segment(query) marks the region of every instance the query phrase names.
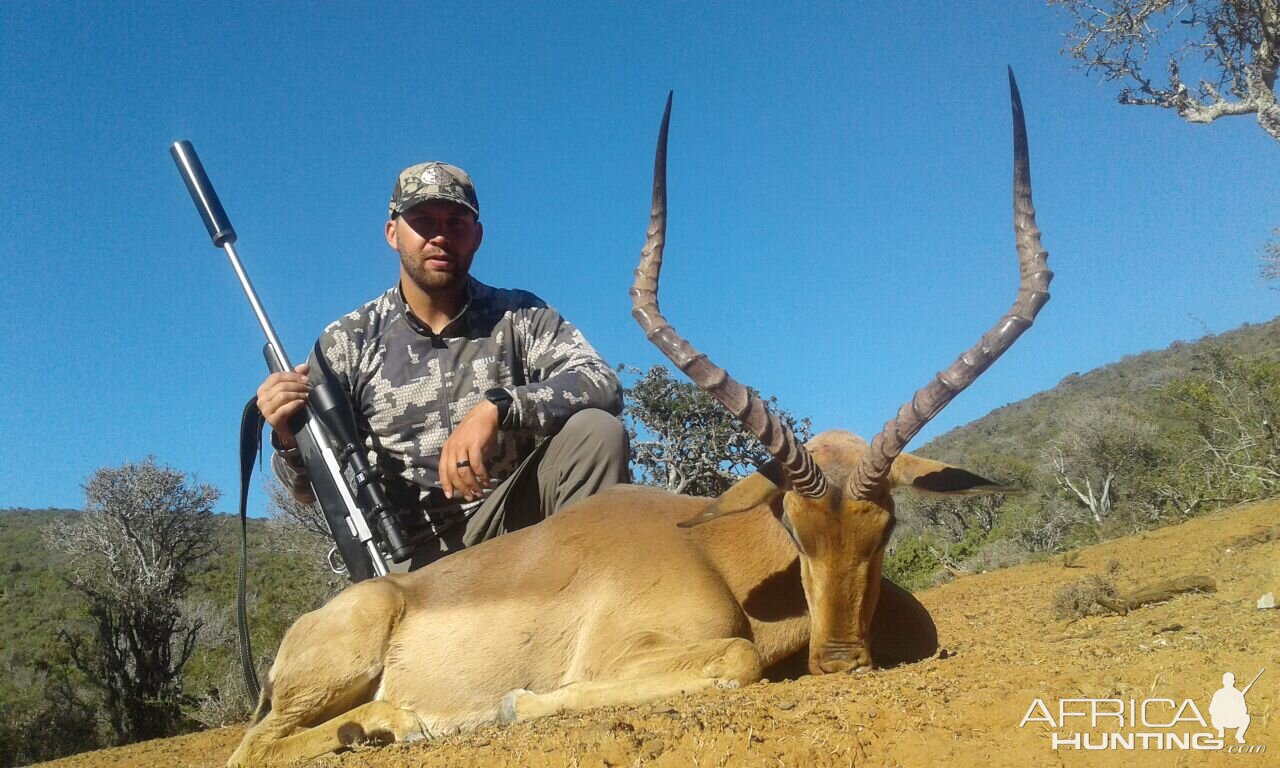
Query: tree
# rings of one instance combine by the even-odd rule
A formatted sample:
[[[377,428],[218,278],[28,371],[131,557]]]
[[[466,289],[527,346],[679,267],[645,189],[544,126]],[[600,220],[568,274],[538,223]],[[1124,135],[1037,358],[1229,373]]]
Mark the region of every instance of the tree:
[[[180,726],[181,671],[194,649],[200,622],[183,620],[179,604],[189,587],[189,572],[212,551],[213,522],[211,510],[220,493],[211,486],[192,482],[182,472],[157,465],[152,457],[140,463],[96,470],[85,484],[86,506],[82,514],[51,525],[45,537],[52,550],[64,553],[68,583],[86,599],[93,632],[90,636],[62,631],[73,663],[102,694],[109,723],[118,743],[170,735]]]
[[[618,371],[641,376],[628,390],[624,418],[632,437],[633,473],[637,482],[662,487],[674,492],[700,496],[717,496],[772,457],[767,450],[714,398],[692,383],[676,381],[666,366],[656,365],[645,372],[633,367],[621,366]],[[776,398],[766,400],[770,408],[802,443],[811,436],[811,424],[807,418],[797,419],[787,411],[778,408]]]
[[[1280,111],[1275,90],[1277,70],[1280,65],[1280,0],[1048,0],[1049,5],[1061,7],[1074,23],[1063,51],[1089,72],[1099,71],[1105,80],[1124,82],[1118,98],[1121,104],[1143,105],[1171,109],[1190,123],[1209,123],[1222,117],[1252,114],[1269,135],[1280,142]],[[1151,72],[1157,61],[1164,61],[1167,75],[1161,78]]]
[[[83,700],[70,676],[70,667],[43,662],[34,668],[19,670],[24,695],[14,701],[0,701],[0,766],[7,768],[52,760],[67,755],[100,747],[96,714],[91,704]]]
[[[1184,470],[1170,479],[1170,493],[1185,516],[1205,501],[1244,501],[1262,498],[1280,492],[1280,378],[1280,362],[1247,358],[1220,348],[1212,348],[1199,360],[1197,373],[1168,386],[1162,394],[1174,404],[1175,412],[1190,425],[1191,438],[1185,452],[1188,459]]]
[[[1132,480],[1132,475],[1156,462],[1156,427],[1130,411],[1121,400],[1103,398],[1077,407],[1062,418],[1062,433],[1043,451],[1059,487],[1087,510],[1099,529],[1111,516],[1117,494],[1117,481]]]
[[[328,552],[335,545],[326,519],[318,503],[307,503],[299,501],[276,478],[270,478],[265,483],[268,499],[268,516],[277,550],[300,554],[321,564],[328,570]]]
[[[275,478],[270,478],[265,485],[269,501],[268,524],[271,534],[272,547],[275,551],[298,555],[315,569],[308,574],[317,578],[325,599],[334,595],[349,583],[345,577],[333,571],[330,552],[335,548],[327,519],[318,503],[305,503],[298,500]],[[341,563],[341,558],[334,553],[333,557]]]
[[[1260,256],[1260,274],[1264,279],[1273,280],[1280,278],[1280,227],[1272,230],[1273,239],[1264,244]]]

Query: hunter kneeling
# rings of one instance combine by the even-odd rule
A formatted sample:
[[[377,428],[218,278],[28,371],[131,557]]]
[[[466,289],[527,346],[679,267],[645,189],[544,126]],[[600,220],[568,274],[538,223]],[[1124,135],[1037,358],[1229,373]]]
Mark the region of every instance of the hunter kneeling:
[[[328,368],[349,394],[365,447],[382,473],[392,506],[412,513],[403,521],[415,548],[409,568],[413,570],[458,550],[532,524],[609,486],[629,482],[629,446],[619,415],[622,403],[618,378],[575,327],[531,292],[491,288],[468,275],[483,236],[478,200],[470,176],[455,166],[431,161],[405,169],[395,181],[384,236],[400,260],[399,282],[388,291],[326,327],[307,363],[291,372],[272,374],[258,390],[258,406],[272,430],[274,472],[299,500],[312,501],[312,491],[289,420],[301,410],[321,368]]]

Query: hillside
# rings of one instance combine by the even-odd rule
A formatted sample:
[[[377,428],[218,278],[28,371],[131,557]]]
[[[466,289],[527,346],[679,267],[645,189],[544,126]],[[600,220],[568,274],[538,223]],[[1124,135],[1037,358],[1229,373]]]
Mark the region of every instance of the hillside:
[[[1253,720],[1247,733],[1248,746],[1280,751],[1280,611],[1255,608],[1259,594],[1280,591],[1280,501],[1234,507],[1178,525],[1085,548],[1069,568],[1058,558],[958,580],[917,594],[936,620],[944,652],[924,661],[857,677],[838,675],[757,684],[741,690],[682,697],[647,706],[610,708],[580,715],[559,716],[506,728],[493,727],[428,743],[369,749],[315,761],[313,765],[383,768],[423,765],[474,766],[762,766],[959,765],[1016,766],[1055,764],[1084,765],[1267,764],[1266,755],[1152,751],[1054,752],[1049,741],[1055,729],[1041,721],[1018,727],[1038,697],[1055,713],[1062,698],[1191,700],[1207,721],[1209,699],[1228,670],[1244,683],[1264,667],[1268,670],[1246,697]],[[1120,614],[1096,614],[1067,624],[1053,617],[1054,596],[1062,587],[1092,576],[1111,578],[1122,592],[1188,574],[1214,577],[1217,592],[1189,594]],[[60,768],[158,768],[176,765],[209,768],[222,765],[242,734],[242,728],[225,729],[77,756],[48,764]],[[1173,715],[1155,704],[1151,721],[1167,722]],[[1172,731],[1184,735],[1203,729],[1183,722]],[[1060,730],[1067,739],[1080,725]],[[1087,735],[1107,732],[1083,726]]]
[[[56,572],[56,559],[41,538],[41,529],[60,517],[77,514],[74,510],[42,510],[0,509],[0,616],[0,658],[9,669],[32,666],[47,658],[57,646],[57,630],[75,624],[84,615],[80,599]],[[316,606],[326,596],[326,574],[293,552],[273,550],[273,531],[263,519],[250,520],[251,620],[256,650],[271,650],[295,615]],[[189,602],[205,605],[202,618],[209,624],[229,622],[234,601],[239,552],[239,520],[230,516],[216,516],[215,554],[195,572]],[[204,655],[230,653],[235,649],[207,647]],[[0,703],[4,691],[11,679],[0,683]],[[272,606],[271,610],[257,611],[257,605]],[[222,626],[209,628],[222,632]]]
[[[0,666],[0,767],[101,744],[94,729],[96,697],[70,663],[61,632],[83,635],[91,631],[84,600],[61,578],[56,557],[43,540],[42,530],[55,521],[78,513],[71,510],[6,509],[0,511]],[[215,554],[195,569],[183,609],[185,617],[203,624],[194,654],[184,670],[183,680],[188,709],[201,721],[218,723],[245,711],[239,672],[234,616],[239,547],[239,518],[215,517]],[[250,520],[250,621],[254,652],[261,665],[269,663],[283,633],[297,615],[322,603],[337,580],[302,554],[284,549],[278,533],[264,520]]]
[[[1237,355],[1280,361],[1280,317],[1263,324],[1249,325],[1192,342],[1177,341],[1165,349],[1135,354],[1083,374],[1071,373],[1051,389],[994,410],[985,416],[948,432],[913,450],[923,455],[956,461],[980,453],[996,453],[1033,463],[1039,461],[1040,448],[1057,433],[1058,427],[1055,417],[1087,402],[1112,398],[1130,403],[1143,412],[1156,410],[1153,400],[1162,385],[1196,372],[1200,357],[1209,347],[1217,346]]]
[[[0,658],[7,667],[30,665],[38,655],[37,651],[53,642],[57,626],[64,625],[76,609],[65,584],[58,575],[41,540],[40,531],[45,525],[72,511],[70,510],[0,510],[0,637]]]

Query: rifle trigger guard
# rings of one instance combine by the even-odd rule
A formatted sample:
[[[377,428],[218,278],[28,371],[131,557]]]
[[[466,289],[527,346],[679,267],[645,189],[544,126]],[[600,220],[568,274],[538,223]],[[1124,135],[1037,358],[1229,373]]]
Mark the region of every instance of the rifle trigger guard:
[[[339,553],[338,548],[336,546],[331,547],[326,557],[327,563],[331,571],[335,574],[341,576],[347,575],[347,568]]]

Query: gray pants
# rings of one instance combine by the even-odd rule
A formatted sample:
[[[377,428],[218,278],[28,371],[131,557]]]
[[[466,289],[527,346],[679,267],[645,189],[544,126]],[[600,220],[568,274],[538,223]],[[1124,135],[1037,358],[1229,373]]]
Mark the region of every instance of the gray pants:
[[[497,487],[466,522],[465,526],[457,525],[436,539],[418,546],[411,562],[390,566],[393,573],[414,570],[458,550],[541,521],[568,506],[613,485],[629,482],[629,446],[624,428],[617,418],[602,410],[587,409],[572,416],[559,433],[543,441],[517,468],[514,473]]]

